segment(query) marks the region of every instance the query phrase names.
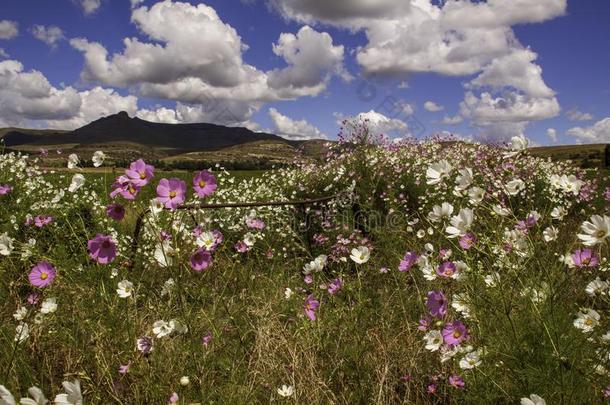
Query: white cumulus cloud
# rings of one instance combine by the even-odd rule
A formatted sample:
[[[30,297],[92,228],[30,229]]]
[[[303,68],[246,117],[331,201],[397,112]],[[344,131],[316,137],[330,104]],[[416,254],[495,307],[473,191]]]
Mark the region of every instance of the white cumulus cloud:
[[[8,20],[0,20],[0,39],[11,39],[17,36],[19,31],[18,28],[18,23],[14,21]]]
[[[438,112],[444,110],[444,107],[432,101],[426,101],[424,104],[425,111],[426,110],[430,112]]]
[[[62,29],[56,26],[51,26],[35,25],[29,30],[35,38],[43,42],[52,47],[56,47],[57,43],[65,38],[64,33]]]
[[[572,128],[567,131],[568,135],[576,137],[580,142],[585,143],[606,143],[610,142],[610,116],[597,122],[593,125],[588,127],[576,127]]]
[[[279,135],[285,138],[294,140],[317,139],[326,139],[326,135],[317,128],[305,120],[295,120],[287,116],[282,114],[274,108],[270,108],[268,112],[274,124],[275,130]]]

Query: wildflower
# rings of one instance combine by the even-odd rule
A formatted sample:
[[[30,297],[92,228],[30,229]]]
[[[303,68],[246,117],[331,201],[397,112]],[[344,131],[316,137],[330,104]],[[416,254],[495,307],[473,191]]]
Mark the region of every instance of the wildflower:
[[[486,192],[481,188],[476,186],[469,189],[468,194],[469,198],[469,202],[474,205],[476,205],[482,202],[485,196]]]
[[[115,243],[111,236],[101,234],[97,234],[96,237],[88,241],[88,248],[89,254],[92,259],[96,261],[100,264],[108,264],[115,260],[117,247]]]
[[[455,208],[450,204],[444,201],[440,206],[438,205],[433,206],[432,211],[428,215],[428,219],[432,222],[439,222],[444,219],[449,218],[452,214]]]
[[[190,265],[193,270],[200,272],[207,268],[211,265],[212,261],[212,256],[210,252],[203,248],[200,248],[191,255],[190,260]]]
[[[179,401],[179,397],[177,393],[175,392],[173,392],[170,397],[168,401],[168,404],[174,404],[178,402]]]
[[[403,272],[409,271],[414,264],[417,263],[418,257],[418,255],[414,252],[406,252],[403,258],[400,262],[398,267],[398,271]]]
[[[92,157],[93,166],[95,167],[99,167],[102,166],[103,163],[107,156],[106,156],[104,152],[100,151],[95,151]]]
[[[520,193],[525,187],[525,183],[520,179],[513,179],[507,183],[505,187],[508,194],[512,196],[514,196]]]
[[[588,267],[593,268],[599,266],[599,260],[595,254],[591,249],[577,249],[571,256],[573,264],[577,267],[580,268]]]
[[[453,347],[460,344],[462,342],[468,337],[468,332],[465,325],[461,321],[457,320],[450,323],[446,323],[442,331],[443,340],[446,345],[450,347]]]
[[[463,293],[457,293],[453,296],[453,300],[451,304],[452,308],[461,313],[466,318],[470,317],[470,310],[467,304],[468,300],[467,294]]]
[[[106,206],[106,212],[107,216],[113,219],[113,220],[120,221],[124,218],[126,213],[125,209],[122,205],[118,204],[111,204]]]
[[[427,393],[432,395],[436,393],[437,389],[437,384],[434,383],[430,383],[427,387],[426,389]]]
[[[585,333],[592,332],[595,327],[599,324],[600,316],[598,312],[592,309],[583,309],[577,313],[577,317],[573,323],[576,328],[581,330]]]
[[[0,255],[7,256],[8,256],[13,252],[14,248],[13,243],[13,239],[8,236],[8,233],[4,232],[6,233],[0,234]]]
[[[118,195],[122,197],[127,200],[135,200],[135,199],[139,193],[141,188],[130,181],[130,179],[125,176],[119,176],[111,186],[112,190],[109,197],[114,198]]]
[[[217,187],[217,183],[214,175],[208,171],[200,171],[193,179],[193,187],[198,197],[203,198],[212,194],[213,194]]]
[[[370,251],[368,247],[364,246],[360,246],[357,248],[352,249],[350,257],[355,263],[359,264],[363,264],[367,262],[369,260],[370,256]]]
[[[165,281],[161,290],[161,294],[162,298],[163,296],[171,294],[171,289],[172,291],[174,284],[175,286],[175,282],[173,278],[169,278],[169,279]]]
[[[43,314],[48,314],[52,313],[56,311],[58,306],[56,298],[52,297],[46,299],[42,302],[40,312]]]
[[[146,336],[145,336],[138,338],[136,342],[136,346],[137,348],[142,354],[147,355],[153,350],[153,343],[151,338]]]
[[[288,287],[286,287],[284,291],[284,296],[286,300],[289,300],[292,296],[294,294],[293,290]]]
[[[427,331],[430,326],[432,319],[428,316],[424,317],[419,320],[417,329],[421,331]]]
[[[26,322],[21,322],[21,323],[17,325],[16,330],[14,341],[18,343],[21,343],[29,338],[29,326]]]
[[[520,404],[523,405],[546,405],[546,401],[542,398],[539,396],[535,394],[531,394],[529,398],[523,397],[525,398],[521,398],[521,400]]]
[[[314,272],[319,272],[323,270],[327,263],[327,259],[328,259],[326,255],[320,255],[317,257],[312,261],[304,265],[303,270],[303,274],[308,275],[306,274],[310,274]]]
[[[510,145],[510,151],[505,152],[504,155],[506,157],[513,157],[517,155],[528,148],[529,143],[528,139],[522,135],[512,137]]]
[[[450,221],[451,226],[447,227],[445,231],[449,234],[448,238],[454,238],[465,235],[472,225],[474,218],[474,214],[471,209],[465,208],[466,209],[461,209],[458,215],[452,217]]]
[[[39,215],[34,218],[34,225],[39,228],[41,228],[49,224],[53,221],[53,217],[44,215]]]
[[[161,338],[170,335],[174,330],[174,326],[171,324],[163,320],[158,320],[153,323],[153,332],[157,338]]]
[[[466,370],[475,368],[481,364],[480,355],[480,350],[475,350],[477,351],[472,351],[466,354],[459,362],[459,367]]]
[[[499,273],[495,272],[493,273],[485,276],[484,279],[485,284],[489,287],[493,287],[497,286],[500,281],[500,277]]]
[[[277,389],[278,394],[282,397],[289,397],[293,395],[294,393],[294,388],[293,386],[285,385],[286,384],[283,385]]]
[[[473,247],[477,240],[476,236],[472,233],[471,232],[467,232],[467,233],[461,236],[459,240],[459,244],[464,250],[468,250]]]
[[[426,172],[427,182],[428,185],[434,185],[440,183],[444,179],[448,177],[453,169],[447,160],[442,160],[439,162],[433,164],[429,166]]]
[[[250,228],[254,229],[261,230],[265,228],[265,223],[261,219],[253,218],[247,218],[246,221],[246,225]]]
[[[184,181],[174,178],[166,179],[164,178],[160,180],[156,190],[157,192],[158,200],[164,204],[165,208],[170,209],[175,209],[184,202],[186,193],[186,185]]]
[[[589,296],[593,297],[597,295],[600,295],[604,293],[608,290],[609,284],[607,281],[603,281],[598,277],[596,277],[596,279],[592,281],[586,286],[585,291]]]
[[[85,184],[85,177],[81,174],[75,174],[72,179],[70,184],[68,188],[68,191],[72,193],[76,192],[79,189]]]
[[[320,304],[320,302],[314,299],[313,294],[310,294],[307,298],[305,302],[304,307],[305,313],[307,316],[311,321],[315,321],[316,319],[316,315],[315,311],[316,311]]]
[[[439,350],[439,349],[443,343],[443,337],[441,331],[437,330],[431,330],[425,334],[423,339],[426,341],[425,348],[428,350],[433,352]]]
[[[456,185],[455,189],[458,191],[463,191],[467,189],[472,184],[473,178],[473,172],[471,168],[467,168],[458,170],[458,175],[456,178]]]
[[[33,306],[38,304],[39,301],[41,297],[41,294],[37,292],[33,292],[28,295],[27,300],[28,304]]]
[[[308,285],[313,283],[313,277],[310,275],[305,275],[304,280],[305,284],[309,284]]]
[[[576,235],[582,241],[585,246],[593,246],[603,242],[606,238],[610,237],[610,217],[607,216],[593,215],[589,221],[585,221],[581,226],[581,229],[584,233]]]
[[[124,365],[120,365],[118,370],[119,374],[123,375],[127,374],[130,368],[131,363],[130,362]]]
[[[133,290],[133,283],[127,280],[122,280],[122,281],[118,283],[117,294],[122,298],[127,298],[131,296],[132,296]]]
[[[550,242],[556,240],[558,236],[558,231],[555,227],[551,226],[546,228],[543,232],[543,238],[545,242]]]
[[[451,375],[448,380],[449,384],[454,387],[457,388],[461,389],[465,387],[465,383],[463,379],[463,378],[458,375]]]
[[[337,278],[330,283],[327,289],[329,293],[329,294],[333,295],[337,293],[342,287],[343,286],[343,282],[341,278]]]
[[[249,246],[243,241],[241,240],[235,243],[235,250],[239,253],[245,253],[250,250]]]
[[[28,388],[28,393],[31,398],[21,398],[20,403],[22,405],[47,405],[48,401],[41,389],[35,386]]]
[[[80,161],[79,157],[75,154],[70,154],[68,157],[67,166],[69,169],[73,169],[77,167],[80,162]]]
[[[459,273],[457,267],[455,263],[448,261],[450,262],[445,262],[440,265],[437,270],[437,274],[442,277],[456,279],[459,277]]]
[[[0,185],[0,196],[4,195],[8,195],[12,190],[12,187],[8,184],[3,184],[5,185]]]
[[[154,254],[154,258],[157,264],[162,267],[168,267],[172,265],[173,261],[172,255],[173,255],[175,251],[171,244],[169,240],[165,240],[162,242],[157,244],[155,248]]]
[[[431,315],[436,318],[440,319],[444,318],[447,312],[447,300],[443,292],[439,291],[429,291],[427,295],[426,305]]]
[[[36,287],[43,288],[51,284],[56,276],[56,271],[54,267],[49,263],[45,261],[41,261],[35,266],[31,270],[28,277],[31,284]]]
[[[207,332],[202,338],[202,344],[206,347],[208,346],[211,341],[213,336],[212,333],[213,332]]]
[[[190,384],[190,380],[188,376],[182,376],[180,379],[180,385],[184,386],[188,386]]]
[[[13,315],[13,316],[15,320],[20,321],[24,319],[27,315],[27,308],[25,307],[19,307]]]
[[[150,180],[154,177],[154,167],[145,163],[144,159],[138,159],[130,164],[129,169],[125,170],[125,174],[129,182],[134,186],[138,188],[143,187],[148,184]]]

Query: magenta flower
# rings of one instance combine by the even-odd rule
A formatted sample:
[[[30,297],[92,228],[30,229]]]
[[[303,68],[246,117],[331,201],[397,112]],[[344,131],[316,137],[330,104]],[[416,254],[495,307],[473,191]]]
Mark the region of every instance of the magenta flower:
[[[45,261],[41,261],[35,266],[31,270],[28,277],[29,281],[32,285],[36,287],[43,288],[51,284],[56,276],[56,271],[54,267],[49,263]]]
[[[43,157],[47,157],[48,155],[48,150],[43,148],[40,148],[40,155]]]
[[[599,260],[595,254],[592,250],[587,248],[588,249],[579,249],[574,252],[571,256],[575,266],[579,268],[591,267],[591,268],[599,266]]]
[[[207,268],[211,265],[212,261],[212,256],[210,252],[203,248],[200,248],[193,253],[190,258],[190,265],[193,270],[200,272]]]
[[[460,344],[462,342],[468,337],[468,332],[466,327],[461,321],[457,320],[450,323],[446,323],[442,331],[443,340],[446,345],[450,347],[453,347]]]
[[[320,304],[313,296],[313,294],[310,294],[307,298],[304,305],[304,310],[306,315],[311,321],[315,321],[316,320],[316,316],[315,312],[319,306]]]
[[[138,188],[144,187],[154,176],[154,167],[145,163],[145,160],[139,159],[130,164],[130,168],[125,171],[125,174],[129,180],[129,182]]]
[[[259,230],[263,230],[265,228],[265,224],[261,219],[251,218],[247,218],[246,221],[246,225],[250,228]]]
[[[34,225],[39,228],[41,228],[49,224],[53,221],[53,217],[49,216],[41,215],[39,215],[34,218]]]
[[[418,255],[414,252],[406,252],[403,258],[400,262],[398,269],[401,272],[405,272],[410,270],[412,266],[416,263],[418,259]]]
[[[477,240],[476,236],[473,233],[469,232],[464,235],[460,237],[459,242],[460,248],[461,246],[464,250],[468,250],[473,247]]]
[[[147,355],[151,353],[153,349],[153,343],[152,338],[151,338],[147,336],[144,336],[137,339],[136,344],[137,349],[144,355]]]
[[[437,385],[434,383],[430,383],[427,387],[427,393],[432,395],[436,393],[437,389]]]
[[[121,221],[124,217],[126,212],[124,207],[122,205],[118,204],[111,204],[106,207],[106,212],[108,216],[109,217],[117,221]]]
[[[442,291],[429,291],[427,295],[426,305],[431,315],[436,318],[441,319],[446,315],[447,311],[447,300]]]
[[[111,262],[115,259],[116,255],[116,243],[112,240],[111,236],[101,235],[103,234],[97,234],[96,237],[88,241],[88,249],[90,257],[95,260],[100,264],[107,264]]]
[[[458,375],[451,375],[448,380],[449,384],[452,386],[456,388],[463,389],[465,386],[465,382],[462,377],[461,377]]]
[[[454,276],[457,271],[457,268],[454,262],[444,262],[439,266],[437,270],[437,274],[442,277],[450,278]]]
[[[217,187],[217,183],[215,178],[213,174],[208,171],[200,171],[193,179],[193,187],[197,195],[201,198],[203,198],[212,194],[213,194]]]
[[[327,289],[330,294],[333,295],[338,292],[342,288],[343,284],[343,282],[341,278],[337,278],[330,283]]]
[[[128,363],[124,365],[120,365],[118,370],[119,374],[124,375],[128,373],[131,363],[132,362],[128,362]]]
[[[8,184],[3,184],[5,185],[0,185],[0,195],[7,195],[12,191],[12,187]]]
[[[127,200],[135,200],[141,188],[130,182],[130,180],[125,176],[119,176],[115,181],[111,187],[112,189],[110,195],[111,198],[115,198],[118,194],[122,197]]]
[[[427,331],[431,324],[432,320],[429,316],[427,316],[425,317],[420,319],[418,323],[418,328],[416,328],[420,331]]]
[[[604,196],[605,200],[610,201],[610,187],[607,187],[605,190]]]
[[[168,401],[168,404],[174,404],[178,402],[179,400],[179,395],[175,392],[173,392],[170,397]]]
[[[237,242],[236,241],[235,247],[236,251],[240,253],[246,253],[249,249],[248,245],[243,241],[241,240]]]
[[[33,292],[28,295],[27,300],[28,304],[34,306],[38,304],[41,298],[41,294],[37,292]]]
[[[156,189],[157,193],[157,199],[164,204],[166,209],[175,209],[184,202],[186,194],[186,185],[184,181],[174,178],[167,179],[163,178],[160,181]]]
[[[207,334],[202,337],[202,343],[206,348],[209,345],[213,337],[212,332],[208,330]]]
[[[313,278],[311,274],[309,274],[304,276],[304,280],[303,280],[305,284],[309,285],[313,283]]]

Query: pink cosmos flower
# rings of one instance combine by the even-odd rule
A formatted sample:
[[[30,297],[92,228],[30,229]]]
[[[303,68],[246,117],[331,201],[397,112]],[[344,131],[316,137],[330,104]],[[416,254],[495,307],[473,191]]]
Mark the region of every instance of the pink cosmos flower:
[[[49,224],[53,221],[53,217],[44,215],[39,215],[34,218],[34,225],[39,228],[41,228]]]
[[[116,244],[110,236],[103,235],[101,234],[97,234],[96,237],[88,241],[88,248],[90,257],[95,260],[100,264],[107,264],[111,262],[115,259],[116,255]]]
[[[304,283],[308,285],[312,284],[313,283],[313,279],[312,275],[309,274],[304,276]]]
[[[115,198],[118,194],[122,197],[127,200],[135,200],[140,191],[140,187],[135,185],[125,176],[119,176],[115,181],[111,187],[112,189],[110,195],[111,198]]]
[[[107,205],[106,210],[107,216],[117,221],[121,221],[124,217],[126,212],[125,213],[125,209],[122,205],[118,204],[109,204],[111,205]]]
[[[247,218],[246,221],[246,225],[250,228],[259,230],[263,230],[265,228],[265,224],[261,219],[251,218]]]
[[[8,184],[3,184],[5,185],[0,185],[0,195],[7,195],[12,191],[12,187]]]
[[[332,295],[333,295],[340,291],[343,285],[343,282],[341,278],[337,278],[330,283],[327,289],[328,293]]]
[[[177,393],[175,392],[173,392],[170,397],[168,401],[168,404],[174,404],[178,402],[179,401],[179,397]]]
[[[193,270],[200,272],[207,268],[211,265],[212,261],[212,256],[210,252],[203,248],[200,248],[193,253],[190,258],[190,265]]]
[[[610,187],[607,187],[605,190],[604,197],[607,201],[610,201]]]
[[[464,250],[468,250],[473,247],[477,240],[476,236],[473,233],[469,232],[459,238],[459,244]]]
[[[213,337],[212,332],[208,330],[207,334],[202,337],[202,343],[206,348],[209,345]]]
[[[56,276],[56,271],[54,267],[49,263],[45,261],[41,261],[35,266],[31,270],[28,277],[29,281],[32,285],[36,287],[43,288],[51,284]]]
[[[143,337],[138,338],[136,342],[137,349],[144,355],[148,355],[153,349],[153,343],[152,338],[151,338],[147,336],[143,336]]]
[[[310,294],[307,298],[304,305],[304,308],[306,316],[312,321],[316,321],[316,316],[315,312],[319,306],[320,304],[313,296],[313,294]]]
[[[167,179],[163,178],[160,181],[156,189],[157,193],[157,199],[164,204],[166,209],[175,209],[184,202],[186,194],[186,186],[185,182],[177,178],[173,178]]]
[[[424,332],[427,331],[432,321],[432,319],[428,316],[425,317],[420,319],[418,323],[418,327],[417,329]]]
[[[41,298],[41,294],[37,292],[33,292],[28,295],[27,300],[28,304],[34,306],[38,304]]]
[[[463,342],[469,335],[466,327],[461,321],[457,320],[450,323],[446,323],[442,331],[443,340],[446,345],[450,347],[453,347]]]
[[[449,384],[452,386],[456,388],[463,389],[465,386],[465,382],[462,377],[461,377],[458,375],[451,375],[448,380]]]
[[[235,248],[237,252],[242,253],[246,253],[249,249],[248,245],[243,241],[241,240],[235,244]]]
[[[434,383],[430,383],[427,387],[427,393],[432,395],[436,393],[437,389],[437,385]]]
[[[41,148],[40,151],[40,155],[43,157],[47,157],[48,155],[48,150],[43,148]]]
[[[574,252],[571,256],[575,266],[579,268],[583,268],[588,267],[593,268],[599,266],[599,259],[591,249],[585,248],[587,249],[579,249]]]
[[[128,372],[131,364],[131,362],[128,362],[128,363],[124,365],[120,365],[118,370],[119,374],[124,375]]]
[[[440,319],[444,318],[447,312],[447,300],[442,291],[429,291],[427,295],[426,305],[432,316],[436,318]]]
[[[444,262],[439,266],[437,270],[437,274],[442,277],[450,278],[454,276],[457,271],[457,268],[454,262]]]
[[[143,187],[153,178],[154,174],[154,167],[145,163],[144,159],[138,159],[130,164],[129,169],[126,169],[125,174],[129,180],[130,183],[139,188]]]
[[[213,194],[217,187],[217,183],[215,177],[211,172],[207,171],[200,171],[193,179],[193,187],[197,195],[201,198],[203,198],[212,194]]]
[[[402,260],[400,261],[398,269],[401,272],[406,272],[410,270],[413,265],[417,262],[418,258],[418,257],[417,253],[413,252],[406,252]]]

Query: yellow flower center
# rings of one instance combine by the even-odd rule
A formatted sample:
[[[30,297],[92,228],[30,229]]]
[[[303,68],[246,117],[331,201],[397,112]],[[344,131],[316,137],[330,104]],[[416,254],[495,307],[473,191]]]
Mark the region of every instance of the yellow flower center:
[[[455,330],[453,334],[453,337],[457,339],[461,337],[462,334],[461,333],[459,330]]]
[[[589,318],[590,319],[586,319],[585,322],[586,325],[589,326],[593,325],[593,320]]]
[[[175,191],[171,191],[169,194],[170,199],[171,198],[175,198],[177,194]]]
[[[133,195],[134,194],[136,194],[136,189],[134,187],[130,186],[129,187],[129,193]]]
[[[606,231],[604,230],[598,230],[595,234],[596,237],[600,239],[605,237],[606,235]]]
[[[140,171],[139,173],[140,177],[141,180],[142,178],[142,180],[146,178],[146,173],[144,171]]]
[[[202,180],[200,181],[199,182],[199,186],[200,188],[204,188],[206,186],[206,182]]]
[[[48,278],[48,274],[45,272],[41,272],[40,278],[42,279],[40,280],[46,280]]]

